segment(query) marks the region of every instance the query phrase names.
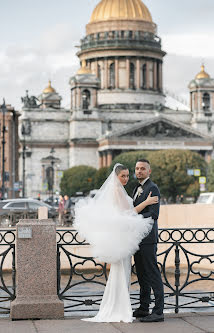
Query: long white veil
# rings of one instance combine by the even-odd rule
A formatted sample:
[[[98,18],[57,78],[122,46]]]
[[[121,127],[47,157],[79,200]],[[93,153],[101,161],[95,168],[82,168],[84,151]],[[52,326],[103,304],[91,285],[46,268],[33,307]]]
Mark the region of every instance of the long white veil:
[[[139,242],[148,235],[152,228],[153,224],[153,220],[150,218],[145,219],[136,213],[133,206],[132,200],[128,195],[118,178],[115,171],[119,163],[117,163],[114,167],[112,172],[96,194],[94,198],[87,198],[79,201],[75,207],[75,216],[74,227],[79,231],[80,235],[86,239],[92,245],[92,255],[102,261],[110,263],[116,262],[133,254],[137,251]]]

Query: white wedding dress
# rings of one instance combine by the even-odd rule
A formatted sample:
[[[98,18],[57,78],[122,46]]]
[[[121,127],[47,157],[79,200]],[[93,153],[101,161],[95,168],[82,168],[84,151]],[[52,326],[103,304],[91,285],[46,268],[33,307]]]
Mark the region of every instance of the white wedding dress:
[[[93,199],[83,200],[79,201],[75,208],[75,216],[74,227],[78,230],[79,234],[87,240],[91,244],[93,256],[99,261],[111,264],[110,272],[98,314],[92,318],[83,319],[83,320],[97,322],[132,322],[132,311],[129,293],[131,270],[131,256],[138,250],[140,241],[150,233],[154,221],[150,218],[144,218],[135,212],[132,199],[128,196],[124,188],[121,184],[115,172],[116,164],[112,172],[101,188]]]

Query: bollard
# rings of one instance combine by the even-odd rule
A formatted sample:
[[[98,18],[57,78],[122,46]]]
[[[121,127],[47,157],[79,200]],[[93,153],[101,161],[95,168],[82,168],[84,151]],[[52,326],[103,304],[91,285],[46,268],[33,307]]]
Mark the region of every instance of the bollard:
[[[16,280],[17,284],[16,289],[16,299],[11,302],[11,308],[10,317],[12,320],[19,319],[56,319],[64,317],[64,306],[63,302],[59,300],[57,293],[56,241],[56,224],[50,219],[41,219],[47,216],[47,212],[43,208],[39,213],[39,219],[31,220],[20,220],[16,228]]]

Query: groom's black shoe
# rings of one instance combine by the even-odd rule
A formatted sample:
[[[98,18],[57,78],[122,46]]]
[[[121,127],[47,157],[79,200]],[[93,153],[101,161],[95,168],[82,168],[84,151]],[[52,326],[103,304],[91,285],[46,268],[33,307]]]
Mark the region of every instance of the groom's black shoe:
[[[140,321],[143,322],[163,322],[164,320],[164,314],[159,315],[155,313],[153,313],[145,317],[140,318]]]
[[[141,318],[145,317],[149,315],[149,311],[145,310],[141,309],[143,308],[140,308],[136,309],[133,313],[133,317],[137,318]]]

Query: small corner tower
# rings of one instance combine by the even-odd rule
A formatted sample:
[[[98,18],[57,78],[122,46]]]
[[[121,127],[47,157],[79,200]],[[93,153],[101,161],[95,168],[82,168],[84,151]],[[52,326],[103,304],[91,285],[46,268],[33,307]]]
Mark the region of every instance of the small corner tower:
[[[77,71],[76,75],[70,79],[71,93],[71,109],[74,110],[81,110],[90,112],[90,110],[97,107],[97,91],[100,85],[99,79],[96,77],[86,65],[86,61],[84,60],[83,59],[81,68]]]
[[[214,80],[210,76],[205,70],[205,66],[202,64],[200,72],[196,75],[195,79],[192,80],[189,85],[190,95],[190,106],[192,114],[192,123],[193,127],[197,128],[205,134],[211,134],[212,130],[213,121],[214,105]]]
[[[100,86],[100,80],[91,71],[86,65],[86,63],[83,59],[81,66],[76,75],[71,78],[69,82],[71,87],[71,110],[72,114],[70,122],[70,157],[69,166],[81,165],[80,164],[84,165],[88,164],[94,167],[98,167],[98,162],[97,152],[98,144],[97,139],[100,135],[101,131],[101,124],[98,116],[97,103],[97,92]]]
[[[40,107],[44,109],[47,108],[60,108],[61,103],[61,99],[62,99],[56,91],[51,85],[51,81],[49,80],[48,86],[44,89],[42,93],[39,97],[40,103],[41,101],[41,105]]]

